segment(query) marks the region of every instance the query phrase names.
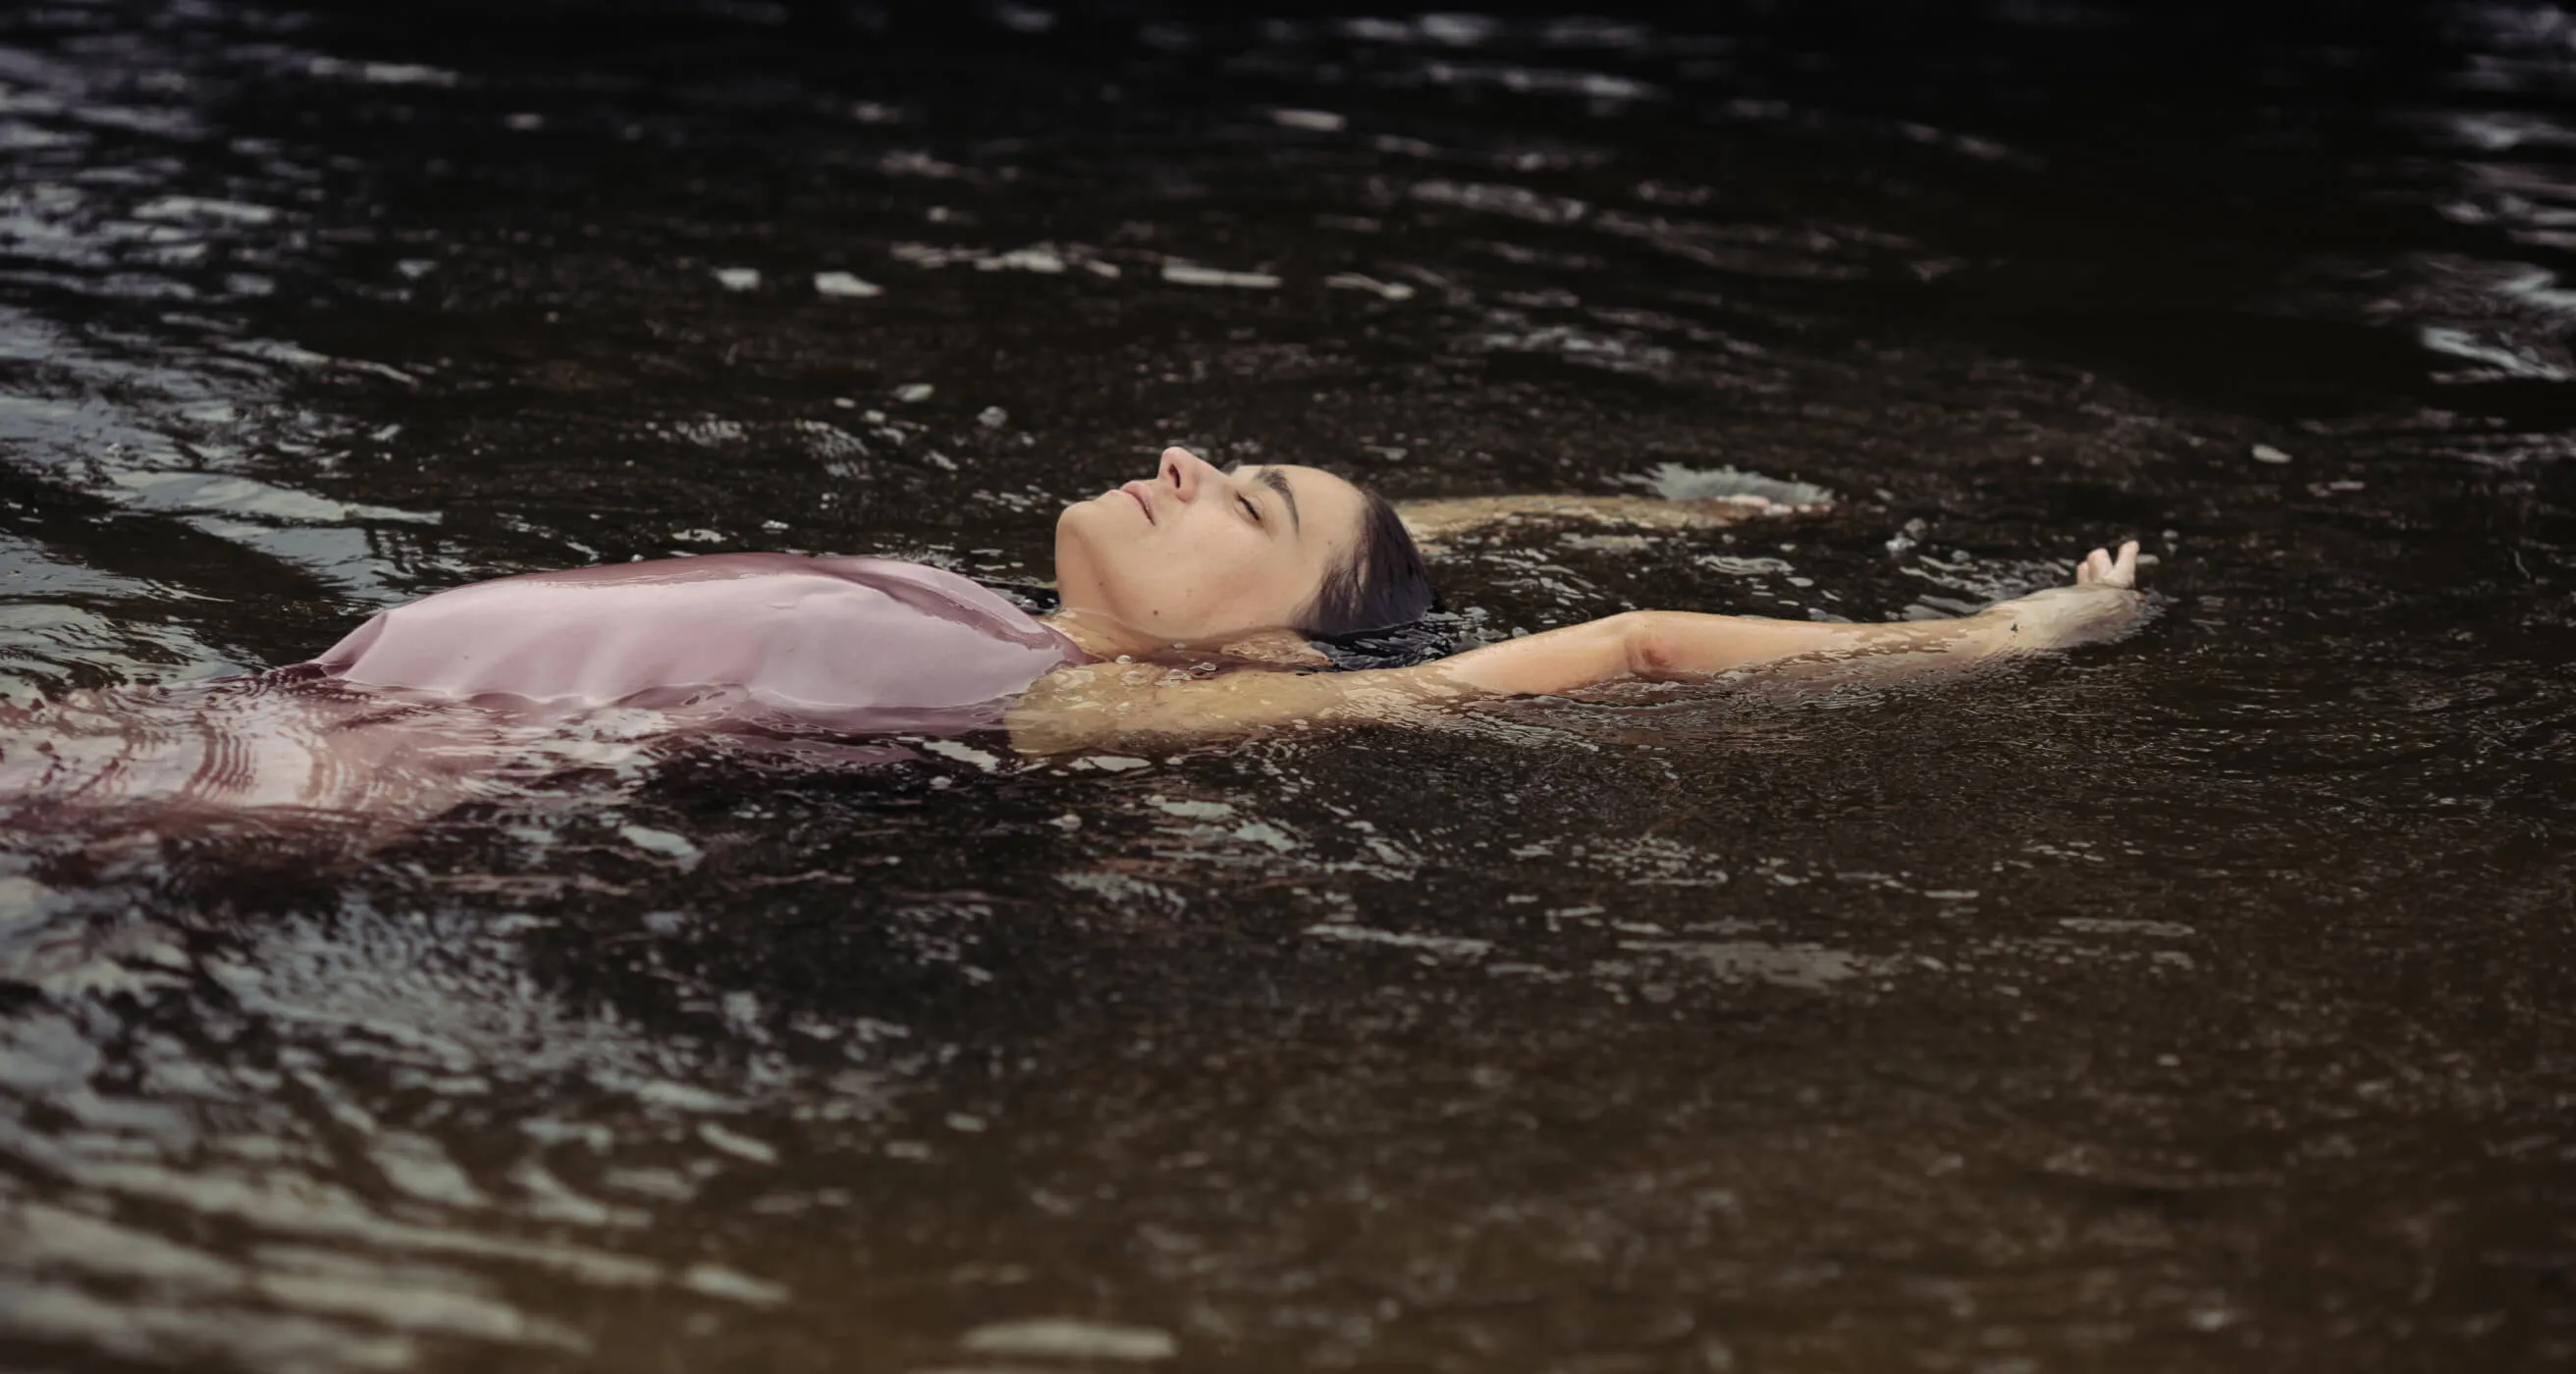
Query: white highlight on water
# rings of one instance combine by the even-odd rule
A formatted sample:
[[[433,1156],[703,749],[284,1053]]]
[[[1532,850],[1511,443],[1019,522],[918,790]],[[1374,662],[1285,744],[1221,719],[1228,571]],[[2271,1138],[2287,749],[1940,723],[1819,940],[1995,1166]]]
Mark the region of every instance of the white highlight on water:
[[[627,824],[619,827],[619,835],[636,848],[671,859],[684,868],[693,866],[703,857],[702,852],[693,842],[676,833],[636,824]]]
[[[921,747],[926,751],[969,764],[986,773],[998,772],[1003,761],[995,755],[951,739],[930,739],[922,742]]]
[[[1343,115],[1327,111],[1286,108],[1274,108],[1267,111],[1271,120],[1279,126],[1318,132],[1338,132],[1346,127],[1347,121]]]
[[[960,1347],[973,1354],[1038,1359],[1150,1362],[1172,1359],[1177,1353],[1177,1341],[1168,1333],[1156,1328],[1060,1317],[1005,1321],[976,1327],[963,1336]]]
[[[1340,922],[1327,922],[1308,927],[1302,932],[1309,936],[1359,943],[1369,943],[1421,950],[1438,955],[1463,958],[1479,958],[1494,948],[1493,942],[1465,937],[1432,936],[1390,931]]]
[[[836,270],[816,273],[813,277],[813,286],[819,295],[836,298],[871,298],[883,295],[883,288],[845,271]]]
[[[755,1278],[732,1269],[711,1263],[702,1262],[692,1266],[681,1275],[682,1286],[706,1296],[729,1300],[756,1307],[774,1307],[784,1304],[790,1291],[783,1285]]]
[[[1183,262],[1167,261],[1162,265],[1161,276],[1167,282],[1184,285],[1274,289],[1281,284],[1281,277],[1267,273],[1227,271]]]
[[[1409,300],[1416,292],[1411,285],[1398,282],[1383,282],[1358,273],[1335,273],[1325,279],[1325,285],[1330,288],[1364,290],[1374,293],[1389,301]]]
[[[132,213],[138,219],[165,221],[183,220],[216,221],[249,225],[264,225],[276,220],[278,212],[272,208],[247,202],[179,195],[170,195],[156,198],[136,207]]]
[[[419,64],[354,61],[327,56],[316,56],[309,61],[306,68],[308,74],[318,77],[346,79],[377,85],[411,85],[451,87],[459,82],[455,72]]]

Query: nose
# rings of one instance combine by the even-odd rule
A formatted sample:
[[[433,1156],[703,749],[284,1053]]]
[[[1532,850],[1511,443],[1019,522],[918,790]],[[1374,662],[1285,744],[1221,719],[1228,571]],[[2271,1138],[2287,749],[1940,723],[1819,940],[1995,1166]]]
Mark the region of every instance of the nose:
[[[1172,486],[1183,500],[1194,500],[1205,479],[1217,474],[1212,465],[1184,448],[1176,446],[1165,449],[1160,457],[1158,479]]]

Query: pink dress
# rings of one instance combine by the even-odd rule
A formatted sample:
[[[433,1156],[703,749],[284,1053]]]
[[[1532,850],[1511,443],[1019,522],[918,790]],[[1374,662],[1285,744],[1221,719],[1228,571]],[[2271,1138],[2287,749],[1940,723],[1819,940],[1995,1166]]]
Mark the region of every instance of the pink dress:
[[[1093,661],[1068,639],[967,578],[935,568],[886,559],[751,553],[710,556],[522,575],[458,587],[378,614],[313,661],[330,676],[354,684],[470,700],[501,698],[570,712],[615,703],[666,706],[732,688],[761,707],[854,730],[957,729],[996,725],[1007,701],[1050,670]]]
[[[832,766],[911,760],[913,752],[894,742],[830,743],[811,734],[961,733],[998,726],[1008,702],[1046,672],[1091,660],[1070,641],[971,580],[933,568],[889,560],[737,554],[526,575],[460,587],[378,614],[312,662],[269,673],[151,687],[75,691],[35,708],[0,705],[0,833],[47,831],[148,848],[157,834],[250,823],[271,841],[366,847],[469,799],[540,795],[564,774],[624,776],[675,736],[697,733]]]

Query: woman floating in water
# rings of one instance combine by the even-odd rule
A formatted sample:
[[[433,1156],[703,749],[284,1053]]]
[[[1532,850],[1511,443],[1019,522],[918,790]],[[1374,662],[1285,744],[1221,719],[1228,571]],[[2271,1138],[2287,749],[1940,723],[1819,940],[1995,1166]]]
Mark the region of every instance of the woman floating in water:
[[[1434,591],[1406,519],[1377,495],[1315,468],[1279,464],[1220,469],[1172,447],[1154,474],[1065,509],[1056,526],[1058,613],[1040,620],[959,574],[887,559],[735,554],[532,574],[455,588],[379,614],[309,664],[253,678],[190,685],[153,713],[141,693],[79,694],[43,711],[47,728],[0,736],[0,809],[158,800],[202,807],[382,810],[434,815],[496,776],[577,766],[599,757],[602,719],[627,721],[622,738],[775,720],[842,734],[952,734],[1003,726],[1023,752],[1047,754],[1136,738],[1211,738],[1308,721],[1391,719],[1430,704],[1571,691],[1619,681],[1705,678],[1745,669],[1885,679],[2117,637],[2142,621],[2134,543],[2086,557],[2072,586],[2039,591],[1952,621],[1859,625],[1643,610],[1492,644],[1418,666],[1335,673],[1280,670],[1321,664],[1307,640],[1403,626],[1431,610]],[[1510,518],[1579,516],[1668,525],[1702,519],[1689,503],[1544,498],[1438,503],[1415,511],[1427,539]],[[1175,651],[1236,666],[1204,673],[1171,670]]]

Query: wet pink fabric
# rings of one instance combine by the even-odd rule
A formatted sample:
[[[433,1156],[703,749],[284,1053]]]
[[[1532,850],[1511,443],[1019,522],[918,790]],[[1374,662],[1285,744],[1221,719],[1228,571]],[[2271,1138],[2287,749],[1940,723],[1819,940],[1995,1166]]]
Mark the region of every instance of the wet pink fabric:
[[[351,683],[476,699],[503,697],[576,709],[629,701],[664,705],[700,688],[736,688],[758,705],[862,730],[995,723],[1006,700],[1052,669],[1092,661],[1070,641],[986,588],[956,574],[917,564],[874,558],[731,554],[530,574],[459,587],[379,614],[314,660],[329,675]]]

